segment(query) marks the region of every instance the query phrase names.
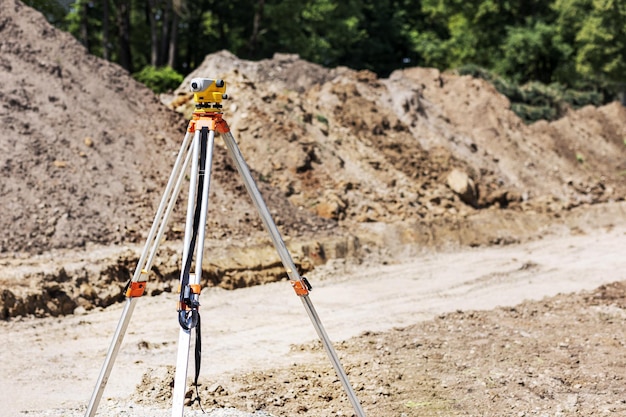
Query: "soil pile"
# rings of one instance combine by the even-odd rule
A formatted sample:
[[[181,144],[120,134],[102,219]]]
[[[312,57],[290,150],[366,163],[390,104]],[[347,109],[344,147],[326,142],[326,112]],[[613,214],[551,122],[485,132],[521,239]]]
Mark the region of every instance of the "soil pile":
[[[305,242],[296,249],[297,265],[304,271],[330,258],[357,254],[361,242],[380,247],[401,244],[439,245],[448,242],[474,245],[514,242],[539,235],[546,224],[558,221],[577,228],[583,215],[570,209],[583,205],[623,200],[626,192],[626,111],[618,104],[573,111],[559,121],[526,126],[510,110],[509,102],[485,81],[418,67],[395,72],[387,79],[379,79],[373,73],[342,68],[328,69],[282,53],[258,62],[244,61],[225,51],[209,55],[172,96],[157,98],[116,65],[89,55],[74,38],[51,27],[39,13],[14,0],[0,2],[1,119],[5,128],[0,134],[0,211],[0,253],[6,254],[0,284],[8,290],[3,299],[2,316],[64,314],[81,305],[88,309],[120,300],[119,288],[129,278],[139,250],[133,243],[143,243],[184,133],[187,119],[161,104],[165,102],[188,117],[193,106],[187,83],[194,77],[225,78],[230,98],[225,104],[225,115],[277,223],[286,236]],[[208,220],[208,246],[215,255],[203,278],[207,285],[235,288],[280,279],[284,275],[277,258],[267,254],[262,226],[218,136],[215,151]],[[178,256],[184,221],[185,186],[166,235],[173,243],[155,267],[156,292],[169,291],[181,265]],[[215,257],[216,253],[228,252],[234,241],[247,248],[244,255]],[[95,250],[92,244],[111,245],[107,250]],[[73,248],[87,247],[87,253],[73,253]],[[19,289],[15,281],[29,282]]]
[[[525,126],[509,109],[509,102],[484,81],[417,67],[395,72],[387,79],[380,79],[370,72],[344,68],[328,69],[301,60],[297,56],[278,54],[272,59],[255,62],[241,60],[226,51],[211,55],[185,81],[170,104],[181,111],[189,110],[188,80],[198,76],[227,79],[231,99],[226,105],[225,114],[280,226],[291,235],[343,226],[350,228],[366,222],[431,222],[437,219],[466,218],[487,207],[556,212],[582,204],[624,199],[626,187],[625,110],[617,104],[571,112],[562,120]],[[14,0],[2,1],[0,60],[3,70],[0,117],[5,128],[0,135],[1,156],[0,207],[5,214],[0,220],[0,252],[41,252],[56,248],[71,248],[89,243],[116,244],[140,241],[148,228],[184,132],[185,121],[159,104],[155,96],[117,66],[89,55],[72,37],[51,27],[40,14]],[[261,229],[238,178],[218,141],[212,189],[216,200],[209,215],[213,237],[247,236]],[[168,237],[181,237],[180,214]]]
[[[327,69],[284,53],[259,62],[243,61],[225,51],[208,56],[173,95],[158,98],[117,66],[89,55],[74,38],[51,27],[40,14],[16,0],[0,0],[0,213],[0,318],[22,317],[1,322],[6,333],[29,330],[24,363],[5,358],[15,368],[1,384],[10,388],[58,376],[74,388],[56,387],[64,395],[86,381],[72,375],[80,360],[92,366],[95,347],[76,355],[63,349],[67,341],[87,343],[85,326],[110,312],[96,310],[123,299],[120,291],[136,263],[139,245],[149,228],[183,136],[191,105],[187,84],[194,77],[225,78],[231,99],[225,103],[225,115],[279,227],[289,236],[299,236],[300,247],[287,240],[303,272],[332,258],[353,258],[348,264],[365,268],[399,260],[394,257],[451,241],[472,246],[513,243],[554,233],[566,236],[623,224],[626,214],[626,111],[619,103],[571,111],[561,120],[526,125],[510,111],[510,103],[485,81],[423,68],[399,70],[384,80],[369,72],[343,68]],[[589,415],[624,411],[624,285],[618,282],[589,293],[570,295],[487,312],[463,311],[441,315],[428,322],[383,333],[370,332],[336,345],[366,410],[373,415]],[[261,224],[218,137],[214,163],[207,246],[211,260],[202,277],[202,285],[231,289],[282,279],[284,272],[274,252],[264,242]],[[320,347],[315,343],[293,347],[317,360],[232,377],[226,381],[201,381],[204,406],[235,406],[252,411],[267,410],[278,415],[351,415],[348,405]],[[179,205],[152,273],[150,295],[174,290],[179,272],[184,203]],[[132,401],[168,406],[171,378],[165,366],[146,374]],[[43,351],[48,354],[47,378],[30,378],[19,371],[38,372],[30,362]],[[516,291],[503,270],[489,275],[505,293]],[[74,313],[77,325],[26,316],[56,316]],[[542,280],[541,269],[529,262],[520,267]],[[548,253],[560,261],[571,240]],[[623,255],[604,251],[619,266]],[[367,305],[363,312],[385,314]],[[391,289],[401,294],[406,283]],[[389,286],[385,275],[375,277]]]
[[[0,64],[2,70],[0,119],[4,127],[0,135],[0,209],[4,214],[0,219],[0,252],[21,252],[40,253],[51,249],[81,247],[87,243],[114,244],[138,242],[147,233],[185,131],[186,121],[174,112],[167,109],[150,90],[135,81],[119,66],[90,55],[73,37],[50,26],[41,14],[15,0],[3,0],[0,4]],[[213,206],[209,216],[216,237],[236,232],[245,235],[262,228],[261,223],[244,215],[253,209],[231,166],[225,159],[223,150],[219,150],[215,158],[215,181],[212,188],[213,195],[218,195],[220,204]],[[280,221],[297,229],[326,225],[324,220],[308,219],[306,215],[291,208],[265,186],[260,186],[279,213]],[[184,220],[178,209],[176,216],[171,223],[170,238],[180,237]]]
[[[293,204],[346,225],[365,222],[392,222],[417,219],[432,221],[438,218],[462,218],[491,207],[520,211],[559,212],[582,204],[623,200],[626,189],[625,109],[617,103],[598,108],[589,107],[569,113],[565,118],[552,123],[542,122],[527,127],[510,109],[510,102],[483,80],[443,73],[433,69],[414,68],[395,72],[387,79],[379,79],[373,73],[342,68],[326,69],[291,55],[277,54],[273,59],[257,62],[243,61],[224,51],[207,57],[202,65],[187,77],[174,99],[164,99],[181,112],[189,111],[188,81],[195,77],[223,78],[228,81],[231,103],[226,112],[244,153],[265,182],[282,191]]]
[[[42,15],[14,0],[3,0],[0,4],[0,61],[2,72],[0,87],[0,117],[3,127],[0,137],[0,168],[2,172],[0,189],[0,252],[28,251],[39,252],[51,249],[81,246],[89,242],[108,244],[135,241],[143,228],[149,227],[150,219],[146,214],[154,210],[156,200],[168,174],[165,162],[171,160],[175,145],[173,139],[181,132],[177,116],[161,106],[150,90],[135,81],[120,67],[89,55],[73,37],[50,26]]]

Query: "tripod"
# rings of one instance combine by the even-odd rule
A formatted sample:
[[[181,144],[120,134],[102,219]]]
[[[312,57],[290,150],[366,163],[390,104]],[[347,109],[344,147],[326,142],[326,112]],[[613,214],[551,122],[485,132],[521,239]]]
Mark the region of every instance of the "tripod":
[[[192,329],[196,336],[196,367],[195,384],[197,389],[200,354],[200,328],[199,299],[201,287],[202,261],[215,133],[220,134],[235,165],[273,243],[297,296],[299,296],[352,405],[357,417],[366,417],[324,328],[309,297],[310,285],[305,277],[300,276],[290,254],[262,197],[226,121],[222,119],[221,100],[227,98],[225,81],[194,77],[190,83],[196,106],[147,238],[146,243],[133,275],[125,290],[126,301],[85,415],[91,417],[95,414],[137,301],[144,294],[148,276],[190,163],[190,179],[179,293],[178,316],[180,327],[173,396],[172,417],[183,417]],[[191,272],[192,262],[195,269]]]

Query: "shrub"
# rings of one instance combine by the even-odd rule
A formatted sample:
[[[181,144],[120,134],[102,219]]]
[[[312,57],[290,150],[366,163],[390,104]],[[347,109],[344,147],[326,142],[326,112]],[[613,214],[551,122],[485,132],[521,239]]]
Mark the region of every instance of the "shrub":
[[[134,74],[133,77],[140,82],[144,84],[158,94],[175,89],[181,84],[184,78],[183,76],[170,67],[165,67],[157,68],[153,66],[146,66],[140,71]]]
[[[475,78],[481,78],[489,81],[493,81],[494,75],[486,69],[477,65],[473,64],[468,64],[458,68],[456,71],[459,75],[469,75]]]
[[[527,123],[531,123],[535,122],[539,120],[555,120],[557,115],[557,111],[555,108],[548,106],[536,106],[519,103],[511,103],[511,110],[515,113],[523,120]]]
[[[611,100],[611,94],[606,93],[609,91],[605,86],[592,84],[584,85],[582,89],[569,89],[562,85],[555,83],[547,85],[539,82],[530,82],[521,86],[507,80],[488,70],[475,65],[466,65],[455,70],[460,75],[470,75],[476,78],[481,78],[491,83],[499,92],[511,101],[511,110],[527,123],[532,123],[539,120],[554,120],[563,116],[569,107],[576,109],[588,105],[600,106]]]
[[[573,108],[578,108],[583,107],[587,105],[592,105],[597,106],[602,105],[605,101],[604,94],[600,92],[596,91],[588,91],[566,90],[564,94],[564,100],[571,104]]]

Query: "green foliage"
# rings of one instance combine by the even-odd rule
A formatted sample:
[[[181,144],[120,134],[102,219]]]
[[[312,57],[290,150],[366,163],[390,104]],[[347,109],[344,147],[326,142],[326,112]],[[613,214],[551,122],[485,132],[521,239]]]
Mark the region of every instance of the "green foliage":
[[[181,84],[184,78],[181,74],[169,67],[156,68],[152,66],[145,66],[142,70],[134,74],[133,77],[150,88],[157,94],[173,90]]]
[[[439,37],[442,41],[437,44],[441,50],[437,53],[432,53],[432,43],[426,46],[434,56],[447,56],[445,67],[452,68],[471,63],[494,69],[497,62],[501,60],[503,55],[502,44],[511,28],[522,27],[527,24],[528,19],[540,16],[544,19],[548,19],[555,14],[550,7],[550,3],[542,0],[485,0],[477,1],[455,0],[422,0],[422,10],[445,31],[439,33]]]
[[[302,58],[329,66],[335,66],[340,64],[343,57],[347,57],[349,51],[366,36],[359,23],[363,17],[357,1],[313,0],[304,1],[296,0],[285,0],[283,1],[268,1],[265,7],[266,29],[261,38],[259,52],[263,55],[271,56],[275,51],[294,53],[298,53]]]
[[[557,113],[555,109],[551,107],[547,106],[534,106],[528,105],[521,103],[511,103],[511,110],[526,123],[533,123],[540,120],[552,120],[556,119]]]
[[[494,73],[476,65],[466,65],[457,70],[458,75],[470,75],[476,78],[482,78],[493,84],[496,89],[511,101],[511,110],[527,123],[531,123],[540,120],[554,120],[563,116],[568,108],[578,108],[588,105],[603,105],[607,100],[602,92],[595,90],[588,91],[569,89],[558,83],[546,84],[539,82],[531,82],[521,85],[499,76]]]
[[[456,0],[423,0],[422,7],[428,18],[433,24],[433,28],[424,32],[419,38],[419,42],[416,47],[424,56],[426,65],[433,65],[441,69],[455,67],[472,62],[482,65],[486,64],[478,59],[476,47],[478,46],[479,40],[473,27],[473,16],[475,11],[468,2]]]
[[[606,103],[608,100],[603,92],[594,90],[586,91],[568,89],[563,92],[563,100],[568,103],[574,108],[579,108],[588,105],[599,106]]]
[[[505,39],[501,47],[502,55],[499,61],[494,64],[497,72],[517,82],[526,82],[536,80],[545,83],[556,81],[555,77],[559,72],[559,67],[570,60],[573,53],[573,48],[562,41],[557,32],[557,27],[541,21],[534,21],[522,26],[509,28]]]
[[[591,13],[587,15],[583,22],[582,26],[575,39],[580,45],[576,59],[576,67],[582,75],[601,76],[616,82],[626,82],[626,4],[619,0],[593,0]]]
[[[576,152],[576,159],[578,163],[583,164],[584,162],[584,157],[580,152]]]
[[[151,64],[159,66],[170,63],[176,71],[187,74],[201,64],[207,54],[226,49],[244,59],[266,59],[278,52],[299,54],[303,58],[329,67],[344,65],[357,69],[368,69],[386,77],[396,69],[408,66],[433,66],[442,70],[475,64],[499,76],[491,76],[493,84],[514,102],[533,108],[519,107],[531,120],[542,115],[561,114],[558,106],[549,111],[526,102],[525,94],[539,97],[534,87],[524,92],[518,85],[537,81],[550,86],[560,84],[562,100],[573,105],[604,102],[615,96],[618,86],[626,82],[626,2],[622,0],[231,0],[132,0],[74,0],[66,11],[62,6],[67,0],[24,0],[28,4],[41,10],[51,22],[75,35],[91,53],[119,63],[130,71]]]
[[[324,116],[320,114],[317,114],[315,119],[321,123],[328,125],[329,124],[328,119]]]
[[[65,16],[67,12],[63,6],[59,1],[55,0],[23,0],[23,3],[27,5],[40,11],[46,18],[50,22],[55,25],[60,26],[62,25]]]
[[[95,46],[100,44],[100,40],[98,36],[98,31],[93,29],[101,28],[102,22],[99,16],[100,12],[95,3],[87,0],[77,0],[72,3],[63,23],[66,30],[71,33],[75,37],[93,53],[100,55],[100,48]]]

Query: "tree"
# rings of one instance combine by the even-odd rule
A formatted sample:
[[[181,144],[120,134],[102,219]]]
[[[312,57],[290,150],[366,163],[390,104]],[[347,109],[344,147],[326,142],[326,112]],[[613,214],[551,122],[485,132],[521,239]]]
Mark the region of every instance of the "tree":
[[[539,81],[546,84],[554,82],[567,82],[558,75],[566,71],[559,71],[563,65],[571,60],[573,56],[573,48],[562,41],[558,34],[556,25],[551,25],[539,20],[534,22],[529,19],[528,25],[510,27],[502,46],[503,55],[499,61],[495,63],[495,68],[498,73],[505,76],[518,83],[525,83],[531,81]]]
[[[103,58],[106,60],[111,60],[111,48],[109,27],[110,11],[110,5],[109,0],[102,0],[102,44]]]
[[[502,44],[509,34],[511,28],[526,26],[529,18],[534,21],[540,18],[549,22],[554,14],[549,2],[540,0],[422,0],[422,8],[428,19],[432,21],[434,30],[427,31],[421,36],[425,44],[419,49],[426,59],[434,59],[440,68],[452,68],[471,63],[492,69],[502,58],[503,53]]]
[[[330,66],[338,65],[339,57],[346,56],[346,52],[352,48],[362,35],[359,25],[360,12],[356,6],[358,2],[354,0],[339,1],[335,0],[308,0],[304,1],[296,0],[266,0],[264,3],[263,26],[257,35],[257,46],[255,50],[255,57],[264,57],[271,56],[274,52],[297,53],[304,59]],[[248,56],[243,50],[241,56]],[[249,20],[254,22],[254,15]]]
[[[356,68],[364,68],[372,70],[381,76],[386,76],[394,70],[409,65],[414,66],[422,63],[421,57],[414,48],[414,40],[417,35],[424,27],[424,16],[418,2],[411,0],[364,0],[354,6],[359,12],[358,28],[359,36],[351,46],[344,51],[344,55],[339,58],[339,63]]]
[[[176,64],[176,60],[178,49],[178,38],[179,16],[183,16],[186,12],[186,4],[181,0],[178,1],[174,0],[173,10],[174,12],[172,19],[171,28],[169,35],[169,40],[167,44],[167,66],[173,69]]]
[[[116,12],[115,19],[116,17],[116,24],[118,29],[119,61],[120,65],[128,71],[132,73],[133,71],[133,63],[131,45],[131,21],[130,17],[131,13],[131,5],[129,1],[125,0],[114,0]]]
[[[556,14],[555,23],[557,32],[556,36],[563,44],[568,46],[571,50],[567,57],[560,65],[555,74],[555,79],[564,84],[577,87],[583,87],[586,83],[576,67],[576,57],[578,53],[578,46],[576,38],[583,25],[586,18],[591,12],[592,8],[592,0],[555,0],[552,7]]]
[[[622,103],[626,105],[626,25],[626,5],[623,1],[611,0],[593,0],[591,13],[587,16],[581,28],[576,37],[579,47],[576,59],[576,67],[581,74],[593,77],[600,77],[621,85],[622,93]]]
[[[95,29],[101,23],[93,17],[94,13],[92,9],[94,8],[94,4],[86,0],[77,0],[72,4],[69,12],[66,17],[65,21],[68,31],[74,35],[85,47],[90,53],[95,53],[95,45],[99,44]]]
[[[54,25],[63,27],[64,23],[64,19],[66,15],[67,11],[63,6],[58,0],[23,0],[24,3],[29,6],[38,10],[43,13],[47,20]]]
[[[131,48],[131,13],[130,2],[126,0],[101,0],[97,1],[77,0],[69,6],[71,7],[64,20],[64,24],[68,31],[81,41],[90,53],[119,63],[127,70],[132,71],[133,65],[132,59],[133,55]],[[113,26],[118,29],[113,31],[108,30]],[[117,49],[111,46],[117,44]]]
[[[250,55],[254,57],[257,53],[258,42],[262,29],[261,25],[263,17],[265,2],[265,0],[258,0],[255,10],[252,27],[252,32],[250,37],[248,41],[248,45],[247,47]]]
[[[180,1],[170,0],[145,0],[145,13],[148,24],[150,36],[149,42],[150,48],[149,64],[154,67],[161,67],[167,65],[171,67],[175,64],[176,58],[179,15],[185,12],[186,3]]]

